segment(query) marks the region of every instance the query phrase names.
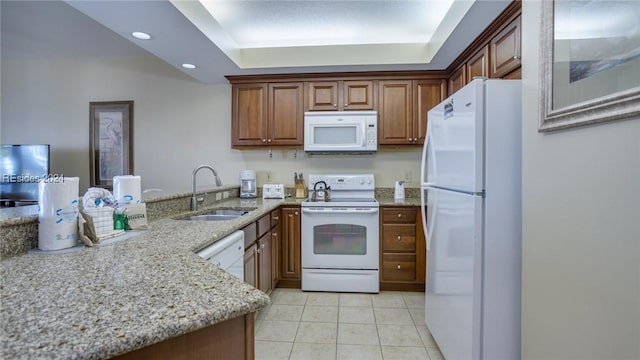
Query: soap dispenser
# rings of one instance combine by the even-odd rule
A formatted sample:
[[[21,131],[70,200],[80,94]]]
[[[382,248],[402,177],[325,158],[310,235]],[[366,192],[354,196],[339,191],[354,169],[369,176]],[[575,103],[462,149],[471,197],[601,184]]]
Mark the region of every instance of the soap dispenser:
[[[405,194],[404,181],[396,181],[395,183],[394,200],[404,200],[405,198]]]

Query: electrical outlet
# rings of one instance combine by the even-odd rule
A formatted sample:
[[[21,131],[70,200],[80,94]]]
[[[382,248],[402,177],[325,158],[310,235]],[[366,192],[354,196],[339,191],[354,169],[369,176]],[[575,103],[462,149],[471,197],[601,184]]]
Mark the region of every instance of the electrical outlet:
[[[410,170],[405,170],[404,176],[404,180],[407,182],[411,182],[412,180],[412,171]]]
[[[266,182],[270,183],[271,181],[271,172],[267,171],[266,174]]]
[[[222,198],[222,193],[218,192],[217,194],[216,192],[216,201],[220,201]]]

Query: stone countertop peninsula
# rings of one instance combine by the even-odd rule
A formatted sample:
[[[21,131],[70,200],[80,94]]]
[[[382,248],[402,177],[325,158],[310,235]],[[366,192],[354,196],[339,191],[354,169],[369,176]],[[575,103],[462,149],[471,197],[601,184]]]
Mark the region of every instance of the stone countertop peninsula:
[[[236,230],[283,204],[299,203],[294,200],[243,200],[235,198],[217,204],[209,209],[220,207],[241,209],[252,208],[251,212],[235,220],[217,222],[176,220],[169,218],[152,222],[149,229],[136,236],[112,244],[93,247],[79,247],[54,253],[32,252],[0,261],[2,351],[0,358],[11,359],[49,358],[54,359],[105,359],[143,347],[258,310],[269,303],[268,296],[197,256],[195,252]]]
[[[195,252],[252,222],[282,205],[299,205],[302,200],[292,199],[277,200],[243,199],[235,197],[201,208],[199,213],[218,208],[251,209],[249,213],[235,220],[214,222],[175,220],[194,212],[185,212],[151,222],[150,229],[124,240],[90,248],[81,246],[57,252],[41,252],[37,250],[0,261],[0,311],[2,348],[0,358],[23,359],[43,358],[60,359],[106,359],[258,310],[267,305],[270,300],[267,295],[198,257]],[[37,206],[3,213],[0,223],[4,225],[37,222]],[[411,197],[399,202],[381,192],[378,198],[381,206],[419,206],[419,199]],[[161,200],[171,200],[171,196],[162,195]]]

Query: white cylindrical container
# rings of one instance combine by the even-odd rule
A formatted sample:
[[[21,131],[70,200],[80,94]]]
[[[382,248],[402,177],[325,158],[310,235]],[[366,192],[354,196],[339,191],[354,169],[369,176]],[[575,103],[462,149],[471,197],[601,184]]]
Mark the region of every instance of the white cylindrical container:
[[[43,250],[58,250],[72,247],[76,245],[78,240],[78,207],[79,177],[64,177],[56,181],[44,180],[39,183],[38,249]]]
[[[128,205],[141,203],[141,176],[126,175],[121,176],[113,176],[113,194],[117,202],[119,207]]]

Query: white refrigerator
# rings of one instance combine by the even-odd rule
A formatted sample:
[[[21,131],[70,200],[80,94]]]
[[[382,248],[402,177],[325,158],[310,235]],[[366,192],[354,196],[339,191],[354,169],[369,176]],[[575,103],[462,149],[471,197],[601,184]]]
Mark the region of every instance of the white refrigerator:
[[[468,359],[520,359],[521,221],[521,80],[500,80],[476,79],[428,112],[427,138],[422,155],[421,184],[422,215],[427,244],[427,259],[425,321],[446,360]]]

